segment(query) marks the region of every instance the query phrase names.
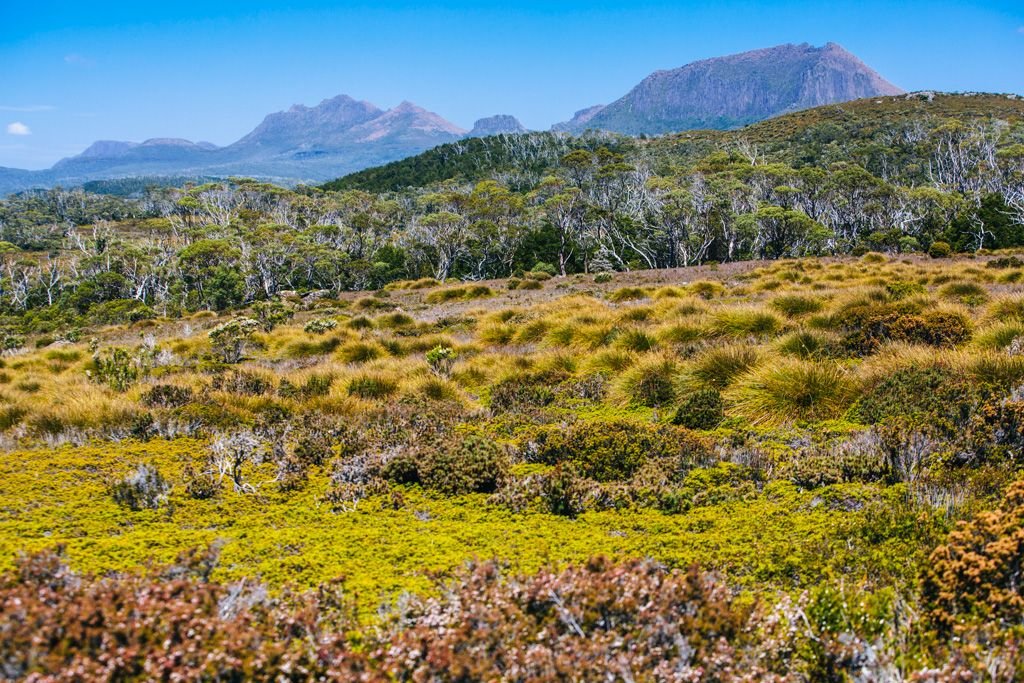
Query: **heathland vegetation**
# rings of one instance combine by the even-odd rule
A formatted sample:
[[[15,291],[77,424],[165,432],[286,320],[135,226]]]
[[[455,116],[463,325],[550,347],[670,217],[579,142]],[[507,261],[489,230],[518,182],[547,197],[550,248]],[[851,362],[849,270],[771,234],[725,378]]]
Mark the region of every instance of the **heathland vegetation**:
[[[680,681],[1017,680],[1024,676],[1020,559],[1024,546],[1024,257],[1020,208],[1022,143],[1017,100],[989,96],[859,103],[777,119],[745,130],[657,139],[532,137],[479,140],[464,171],[448,167],[453,150],[339,184],[383,182],[391,187],[284,190],[247,181],[147,191],[135,198],[59,191],[13,197],[2,203],[4,351],[0,373],[0,676],[44,680],[676,680]],[[502,161],[484,172],[488,146],[518,145],[548,160],[540,171],[514,175]]]

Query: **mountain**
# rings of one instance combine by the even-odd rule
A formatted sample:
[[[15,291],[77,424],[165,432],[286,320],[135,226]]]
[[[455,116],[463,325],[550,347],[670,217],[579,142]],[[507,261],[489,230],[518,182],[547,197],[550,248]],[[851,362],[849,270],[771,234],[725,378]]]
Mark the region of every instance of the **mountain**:
[[[155,138],[139,143],[106,140],[96,142],[79,155],[63,159],[45,172],[0,168],[0,194],[33,187],[72,186],[92,181],[147,176],[215,177],[248,176],[284,184],[321,182],[416,155],[445,143],[506,133],[525,133],[524,127],[511,115],[497,115],[478,120],[470,132],[408,101],[388,110],[341,94],[312,106],[297,105],[265,117],[251,132],[226,147],[174,138]],[[596,105],[576,112],[571,121],[551,127],[556,132],[576,133],[591,129],[631,134],[658,134],[697,128],[731,129],[780,114],[821,105],[902,92],[835,43],[819,48],[806,44],[782,46],[700,61],[675,70],[654,72],[622,98],[606,106]]]
[[[276,152],[305,148],[311,145],[330,147],[349,142],[345,135],[352,128],[382,115],[383,111],[369,102],[357,101],[345,94],[323,101],[315,107],[294,105],[286,111],[269,114],[255,129],[231,146],[238,150],[272,150]]]
[[[477,120],[467,137],[475,138],[503,134],[518,134],[527,132],[527,130],[514,116],[508,115],[495,115]]]
[[[600,104],[591,106],[581,110],[576,111],[573,117],[568,121],[554,124],[551,129],[556,132],[578,132],[587,128],[586,124],[606,107]]]
[[[545,176],[556,175],[566,154],[577,149],[593,151],[603,147],[625,156],[628,163],[642,163],[655,170],[693,167],[721,150],[736,150],[740,141],[757,149],[764,162],[794,166],[816,165],[825,169],[837,160],[854,159],[880,178],[887,172],[890,155],[877,153],[879,149],[899,148],[901,157],[913,157],[929,146],[929,132],[952,120],[969,127],[990,125],[995,121],[1024,122],[1024,96],[1008,94],[919,92],[896,96],[879,96],[788,113],[733,130],[695,130],[645,139],[595,130],[572,136],[554,132],[531,132],[522,135],[514,146],[499,137],[481,138],[446,144],[389,164],[356,172],[323,185],[323,189],[386,192],[411,188],[428,188],[452,179],[469,184],[499,176],[511,187],[530,190]],[[911,184],[928,184],[924,166]]]
[[[585,128],[600,129],[627,134],[659,134],[699,128],[731,129],[785,113],[818,106],[877,96],[903,94],[902,90],[888,82],[853,55],[834,42],[818,48],[805,43],[798,45],[790,44],[695,62],[677,69],[654,72],[621,98],[602,108],[582,111],[559,129],[577,132]]]
[[[105,140],[97,142],[78,155],[60,160],[51,169],[40,171],[0,168],[0,193],[57,185],[77,185],[92,181],[132,177],[185,176],[206,177],[251,176],[285,184],[322,181],[417,154],[432,147],[466,137],[467,131],[434,113],[407,101],[385,111],[370,103],[339,95],[313,107],[295,105],[285,111],[270,114],[247,135],[226,147],[174,138],[154,138],[140,143]]]

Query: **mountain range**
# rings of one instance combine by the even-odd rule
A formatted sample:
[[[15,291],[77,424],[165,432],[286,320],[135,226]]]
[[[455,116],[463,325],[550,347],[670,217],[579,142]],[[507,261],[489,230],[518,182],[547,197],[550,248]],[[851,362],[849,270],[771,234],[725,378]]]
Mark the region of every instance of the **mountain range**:
[[[174,138],[154,138],[143,142],[97,141],[79,155],[61,160],[49,170],[29,171],[0,167],[0,193],[57,185],[73,186],[92,180],[139,176],[257,177],[285,184],[323,181],[414,155],[441,144],[466,138],[526,132],[517,118],[506,114],[479,119],[470,132],[408,101],[387,110],[342,94],[312,107],[300,105],[269,115],[246,136],[224,147]],[[553,125],[551,130],[574,133],[592,128],[632,135],[659,134],[696,128],[730,129],[791,111],[867,97],[903,93],[841,47],[830,42],[821,48],[805,44],[780,46],[695,62],[677,69],[652,73],[623,97],[606,106],[598,105],[579,110],[570,121]]]

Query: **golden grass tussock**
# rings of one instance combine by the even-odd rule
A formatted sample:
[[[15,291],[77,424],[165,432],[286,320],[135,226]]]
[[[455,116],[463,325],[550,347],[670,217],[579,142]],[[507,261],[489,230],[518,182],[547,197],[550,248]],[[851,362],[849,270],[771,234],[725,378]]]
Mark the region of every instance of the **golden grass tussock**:
[[[816,422],[840,417],[849,407],[857,395],[858,385],[848,369],[835,362],[817,362],[792,359],[779,362],[766,363],[742,375],[726,393],[730,415],[741,417],[752,424],[766,426],[800,422]]]

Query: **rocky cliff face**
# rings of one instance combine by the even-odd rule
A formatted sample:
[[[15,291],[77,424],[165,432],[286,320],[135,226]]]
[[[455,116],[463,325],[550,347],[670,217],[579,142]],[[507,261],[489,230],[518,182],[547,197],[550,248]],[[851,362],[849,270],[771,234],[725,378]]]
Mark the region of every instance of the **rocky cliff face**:
[[[528,130],[520,123],[518,119],[510,115],[495,115],[477,120],[467,137],[485,137],[493,135],[525,133]]]
[[[806,44],[781,46],[695,62],[680,68],[652,73],[626,95],[586,118],[578,115],[567,127],[572,131],[593,128],[631,134],[658,134],[696,128],[734,128],[790,111],[868,97],[901,94],[902,90],[888,82],[853,55],[833,42],[819,48]]]

